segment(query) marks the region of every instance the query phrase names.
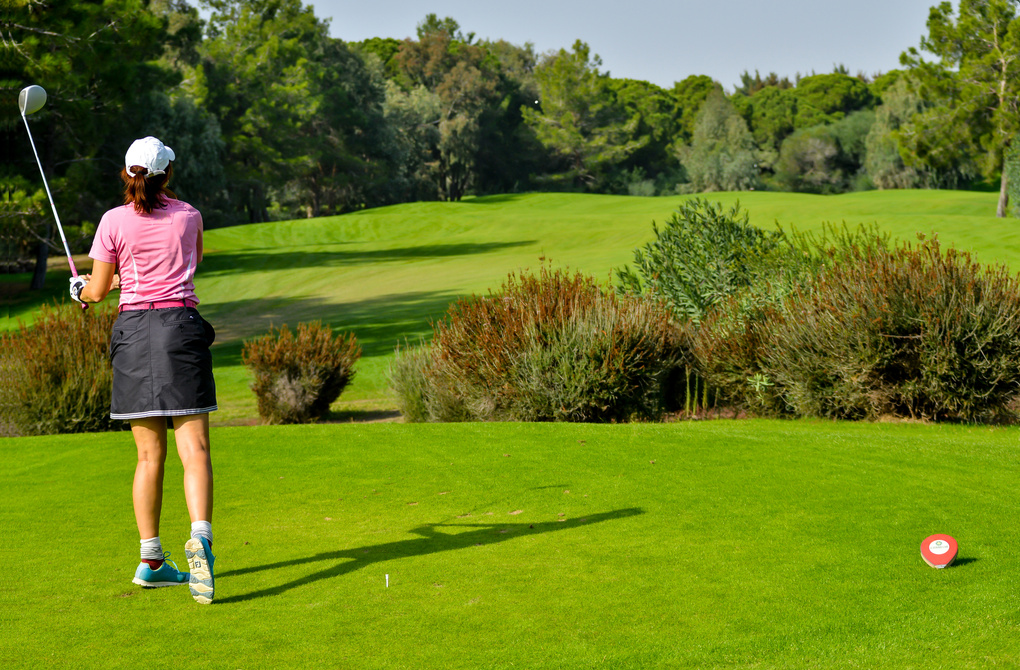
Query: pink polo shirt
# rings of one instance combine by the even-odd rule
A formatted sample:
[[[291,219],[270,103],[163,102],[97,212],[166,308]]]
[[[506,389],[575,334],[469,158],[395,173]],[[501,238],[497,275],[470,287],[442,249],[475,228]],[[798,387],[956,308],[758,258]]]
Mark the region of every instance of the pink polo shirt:
[[[151,214],[137,213],[131,204],[112,209],[104,214],[97,229],[89,256],[95,260],[115,264],[120,275],[120,305],[190,299],[197,303],[193,280],[196,266],[201,261],[203,221],[197,209],[179,200],[167,198],[165,209],[154,209]]]

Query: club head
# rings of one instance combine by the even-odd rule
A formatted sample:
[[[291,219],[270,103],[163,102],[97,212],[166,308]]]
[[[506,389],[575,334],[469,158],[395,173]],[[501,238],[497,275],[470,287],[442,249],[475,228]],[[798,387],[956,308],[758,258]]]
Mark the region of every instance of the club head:
[[[19,97],[19,107],[22,115],[26,115],[34,113],[43,107],[47,99],[46,91],[40,86],[36,85],[30,85],[21,90]]]

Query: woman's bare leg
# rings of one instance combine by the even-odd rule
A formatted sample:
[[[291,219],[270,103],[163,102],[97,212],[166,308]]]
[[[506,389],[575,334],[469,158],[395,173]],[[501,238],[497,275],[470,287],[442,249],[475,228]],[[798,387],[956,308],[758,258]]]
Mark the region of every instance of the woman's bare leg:
[[[178,452],[184,468],[184,490],[191,521],[212,521],[213,495],[213,473],[211,464],[208,413],[173,418],[173,423]]]
[[[162,417],[138,419],[130,421],[133,436],[137,447],[138,459],[132,488],[134,510],[139,533],[141,539],[156,538],[159,534],[159,529],[163,490],[164,466],[167,453],[167,437],[166,420]]]

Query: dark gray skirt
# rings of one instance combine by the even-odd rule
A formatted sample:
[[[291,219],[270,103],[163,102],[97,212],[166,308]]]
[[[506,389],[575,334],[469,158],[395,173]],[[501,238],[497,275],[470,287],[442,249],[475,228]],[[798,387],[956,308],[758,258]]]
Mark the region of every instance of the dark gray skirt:
[[[209,348],[215,338],[214,328],[201,317],[196,309],[188,307],[174,307],[164,309],[125,311],[119,315],[114,325],[110,343],[110,355],[113,371],[113,385],[110,418],[122,420],[192,415],[211,412],[217,409],[211,354]]]

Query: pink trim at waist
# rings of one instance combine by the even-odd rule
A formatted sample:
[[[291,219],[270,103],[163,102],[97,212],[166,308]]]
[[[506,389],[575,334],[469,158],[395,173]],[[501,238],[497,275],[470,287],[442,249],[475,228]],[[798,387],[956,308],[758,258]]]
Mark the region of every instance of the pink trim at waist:
[[[187,299],[150,302],[130,304],[124,304],[119,307],[119,312],[144,310],[161,309],[179,307],[183,307],[194,308],[197,304],[196,300]]]

